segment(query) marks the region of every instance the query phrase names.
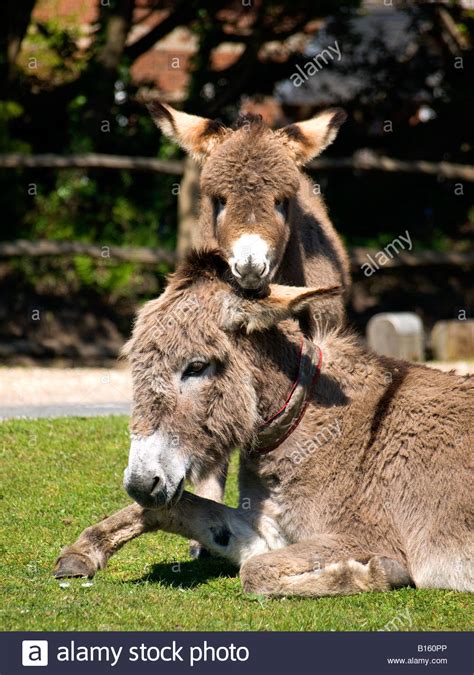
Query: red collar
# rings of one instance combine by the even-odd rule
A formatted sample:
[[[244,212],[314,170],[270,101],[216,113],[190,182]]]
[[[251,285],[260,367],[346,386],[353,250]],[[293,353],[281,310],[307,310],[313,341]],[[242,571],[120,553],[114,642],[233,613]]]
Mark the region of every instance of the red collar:
[[[282,407],[268,418],[260,425],[256,441],[253,449],[261,453],[266,453],[279,447],[299,425],[312,398],[321,369],[322,361],[322,352],[320,348],[306,338],[302,337],[299,358],[298,374]]]

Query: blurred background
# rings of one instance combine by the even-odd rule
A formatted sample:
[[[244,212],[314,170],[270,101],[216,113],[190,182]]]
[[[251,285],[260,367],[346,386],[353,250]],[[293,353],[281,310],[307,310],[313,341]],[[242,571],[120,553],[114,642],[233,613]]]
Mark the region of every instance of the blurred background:
[[[180,0],[6,0],[0,9],[0,363],[5,364],[55,364],[99,366],[112,365],[130,327],[137,304],[161,292],[165,276],[190,244],[197,205],[198,173],[179,149],[159,134],[143,103],[156,97],[184,110],[231,123],[241,110],[261,114],[271,127],[310,117],[327,106],[344,106],[349,116],[333,146],[307,169],[326,200],[332,220],[351,251],[354,280],[349,319],[363,334],[372,315],[387,311],[413,311],[424,323],[427,357],[433,356],[429,333],[438,320],[469,320],[472,309],[472,271],[474,260],[473,57],[474,1],[400,2],[389,0],[240,0],[235,2]],[[368,275],[366,261],[408,231],[413,250],[399,253]],[[317,72],[308,77],[308,62],[316,58]],[[461,356],[469,358],[470,345]]]

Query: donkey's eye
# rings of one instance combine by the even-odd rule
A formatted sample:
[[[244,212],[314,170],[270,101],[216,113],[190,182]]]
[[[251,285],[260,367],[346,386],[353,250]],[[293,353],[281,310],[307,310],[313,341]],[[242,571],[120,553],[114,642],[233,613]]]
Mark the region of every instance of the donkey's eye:
[[[288,207],[288,200],[284,198],[280,199],[281,198],[275,198],[275,209],[285,218],[287,217]]]
[[[190,377],[194,377],[203,374],[206,369],[210,366],[209,362],[203,361],[194,361],[190,363],[185,369],[182,375],[183,378]]]
[[[214,198],[214,207],[216,214],[217,215],[218,215],[223,211],[226,206],[226,198],[221,196]]]

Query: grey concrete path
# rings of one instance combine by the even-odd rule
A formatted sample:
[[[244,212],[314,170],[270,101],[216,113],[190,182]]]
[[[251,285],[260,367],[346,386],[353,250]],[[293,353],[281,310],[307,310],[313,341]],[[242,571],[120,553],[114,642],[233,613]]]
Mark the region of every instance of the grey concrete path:
[[[98,404],[87,406],[79,404],[69,404],[63,405],[59,404],[24,406],[0,406],[0,420],[13,419],[32,419],[47,418],[72,417],[88,417],[118,415],[130,415],[131,403],[123,402],[125,403],[102,404]]]
[[[91,416],[129,414],[131,405],[131,376],[128,368],[103,369],[97,368],[0,368],[0,419],[25,418],[51,418],[67,416]]]

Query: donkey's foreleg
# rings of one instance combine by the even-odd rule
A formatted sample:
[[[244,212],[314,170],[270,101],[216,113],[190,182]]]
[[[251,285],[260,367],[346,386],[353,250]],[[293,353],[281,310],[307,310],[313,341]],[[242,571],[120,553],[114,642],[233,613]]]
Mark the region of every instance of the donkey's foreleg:
[[[198,482],[195,486],[195,494],[202,497],[219,503],[223,501],[228,467],[227,461],[219,470],[210,474],[204,479]],[[195,540],[190,540],[190,551],[191,557],[196,558],[203,557],[208,555],[208,550],[202,547],[200,543]]]
[[[127,542],[141,534],[159,529],[196,540],[208,550],[225,558],[239,566],[249,557],[269,550],[269,546],[264,538],[252,525],[247,516],[240,511],[198,496],[185,492],[178,503],[170,508],[146,509],[134,504],[93,526],[86,529],[73,545],[63,550],[56,564],[55,577],[76,576],[93,576],[97,570],[105,567],[108,558]]]
[[[165,513],[164,517],[160,514],[160,529],[197,541],[210,552],[220,556],[239,566],[249,557],[269,550],[271,545],[264,536],[253,524],[248,512],[232,508],[216,502],[185,492],[177,505]]]
[[[127,542],[144,533],[156,529],[154,510],[145,509],[134,503],[96,524],[85,529],[75,543],[63,549],[54,569],[54,574],[57,578],[85,576],[91,577],[100,569],[105,567],[109,558]]]
[[[252,557],[243,564],[240,573],[242,584],[245,591],[260,594],[275,596],[311,596],[348,595],[366,591],[385,591],[412,583],[407,570],[399,561],[383,556],[366,554],[362,549],[347,542],[339,541],[337,537],[322,535],[316,539],[303,542]]]

